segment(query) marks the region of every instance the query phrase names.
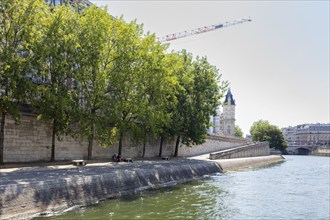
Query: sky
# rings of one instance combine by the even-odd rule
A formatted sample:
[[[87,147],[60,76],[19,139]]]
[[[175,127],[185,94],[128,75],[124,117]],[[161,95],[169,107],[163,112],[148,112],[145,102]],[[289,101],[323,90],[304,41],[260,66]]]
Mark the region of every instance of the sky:
[[[128,22],[135,20],[140,24],[144,24],[144,31],[154,33],[160,37],[165,35],[188,30],[195,28],[246,18],[250,18],[253,22],[248,22],[202,34],[171,41],[169,51],[173,50],[178,51],[184,49],[196,56],[206,56],[209,62],[218,68],[223,80],[227,80],[230,84],[232,94],[236,102],[236,124],[243,130],[244,134],[248,134],[252,124],[260,119],[268,121],[279,128],[307,123],[330,123],[329,94],[329,1],[265,1],[176,1],[172,0],[164,1],[132,1],[90,0],[98,6],[108,6],[108,12],[115,17],[122,17]]]

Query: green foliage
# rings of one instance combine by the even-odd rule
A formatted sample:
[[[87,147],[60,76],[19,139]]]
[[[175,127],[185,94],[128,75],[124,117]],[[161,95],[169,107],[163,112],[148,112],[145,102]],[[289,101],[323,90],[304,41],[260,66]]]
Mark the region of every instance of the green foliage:
[[[55,134],[59,136],[68,128],[69,118],[72,112],[74,94],[73,89],[73,79],[75,72],[76,59],[77,53],[75,47],[77,40],[75,36],[78,28],[75,22],[75,14],[69,6],[55,7],[46,17],[43,28],[44,34],[43,40],[39,42],[38,48],[39,64],[40,65],[35,67],[39,70],[38,74],[48,80],[38,86],[40,97],[37,98],[35,103],[37,110],[40,114],[38,118],[48,120],[55,120]]]
[[[60,7],[56,7],[47,13],[41,30],[44,36],[37,46],[38,51],[37,55],[39,61],[35,67],[38,71],[38,75],[48,80],[37,86],[40,94],[35,101],[35,108],[39,114],[38,119],[51,120],[53,123],[52,148],[51,160],[55,160],[55,136],[59,137],[68,132],[69,124],[72,116],[76,94],[73,90],[73,85],[74,77],[76,73],[77,53],[76,47],[77,43],[77,35],[78,31],[77,16],[69,5],[65,5]]]
[[[239,137],[243,138],[243,133],[241,129],[238,125],[235,125],[235,137]]]
[[[183,50],[180,55],[182,58],[183,63],[180,69],[177,70],[177,75],[180,87],[178,89],[177,96],[178,103],[173,110],[173,114],[172,123],[169,124],[170,128],[177,137],[177,142],[175,152],[175,156],[177,156],[178,149],[178,145],[180,142],[188,146],[196,144],[204,144],[207,134],[206,130],[209,125],[209,116],[215,114],[216,107],[220,105],[219,99],[223,96],[226,86],[226,82],[220,83],[220,79],[221,75],[219,75],[218,70],[208,62],[206,58],[198,58],[193,60],[192,55]]]
[[[30,97],[33,97],[34,89],[32,81],[30,80],[31,74],[34,70],[33,64],[35,59],[33,51],[35,43],[39,41],[42,36],[40,33],[40,21],[43,17],[45,5],[42,0],[1,0],[0,5],[0,111],[4,113],[10,113],[18,122],[20,115],[20,105],[29,101]]]
[[[82,10],[65,5],[58,7],[52,7],[40,0],[2,0],[0,7],[0,23],[1,27],[0,38],[0,92],[1,96],[0,109],[2,113],[9,113],[17,119],[19,115],[19,102],[31,103],[38,114],[37,118],[53,122],[52,159],[54,159],[55,137],[69,134],[82,137],[89,141],[88,158],[92,159],[92,150],[94,139],[103,147],[119,142],[118,154],[122,153],[122,137],[129,132],[136,143],[146,142],[147,138],[161,139],[177,137],[178,143],[189,145],[204,143],[206,136],[206,129],[209,125],[209,116],[215,114],[215,110],[227,86],[227,82],[222,82],[218,70],[204,58],[195,58],[186,51],[166,53],[167,46],[156,41],[155,35],[144,34],[142,26],[134,21],[127,24],[122,18],[114,19],[103,9],[92,6]],[[30,78],[47,79],[42,83],[34,84]]]
[[[286,149],[287,145],[282,132],[277,126],[273,125],[271,125],[268,121],[260,120],[258,121],[253,123],[253,124],[250,129],[250,134],[252,135],[253,141],[267,141],[270,143],[270,147],[273,148],[277,149],[282,151]]]
[[[1,0],[0,3],[0,110],[1,114],[0,149],[0,163],[3,163],[4,133],[4,126],[6,115],[10,114],[18,124],[20,117],[20,108],[22,103],[29,103],[36,92],[31,79],[31,75],[35,70],[33,65],[35,60],[34,45],[41,39],[40,28],[40,21],[42,21],[45,7],[46,7],[45,3],[41,0]]]
[[[78,125],[78,134],[87,139],[89,143],[88,152],[88,158],[92,159],[92,149],[95,138],[102,146],[112,144],[113,136],[117,134],[112,124],[112,108],[111,104],[108,100],[111,88],[109,86],[113,65],[112,61],[114,52],[113,40],[115,31],[114,22],[109,14],[105,10],[92,6],[84,10],[79,16],[79,31],[77,35],[77,72],[74,77],[77,82],[76,87],[76,92],[79,99],[76,103],[80,106],[76,115],[76,121]]]

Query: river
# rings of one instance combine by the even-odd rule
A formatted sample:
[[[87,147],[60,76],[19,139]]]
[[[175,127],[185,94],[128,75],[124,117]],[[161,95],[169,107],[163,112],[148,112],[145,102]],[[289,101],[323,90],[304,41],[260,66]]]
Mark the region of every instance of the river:
[[[96,205],[68,212],[60,216],[51,217],[50,219],[150,219],[196,219],[261,220],[285,219],[292,220],[330,220],[330,185],[329,181],[330,163],[330,157],[300,156],[285,156],[286,162],[267,167],[256,169],[252,169],[215,175],[207,179],[160,190],[143,192],[139,195],[102,202]]]

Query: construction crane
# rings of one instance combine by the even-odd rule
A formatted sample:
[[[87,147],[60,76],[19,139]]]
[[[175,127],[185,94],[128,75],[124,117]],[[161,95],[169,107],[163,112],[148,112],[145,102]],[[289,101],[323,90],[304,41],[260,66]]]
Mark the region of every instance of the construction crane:
[[[201,27],[186,31],[176,33],[163,36],[164,37],[158,37],[157,40],[159,42],[165,42],[174,40],[194,35],[201,34],[206,32],[213,31],[218,29],[227,27],[243,23],[252,21],[250,18],[246,19],[247,18],[243,18],[239,20],[230,21],[230,22],[221,23],[213,25]]]

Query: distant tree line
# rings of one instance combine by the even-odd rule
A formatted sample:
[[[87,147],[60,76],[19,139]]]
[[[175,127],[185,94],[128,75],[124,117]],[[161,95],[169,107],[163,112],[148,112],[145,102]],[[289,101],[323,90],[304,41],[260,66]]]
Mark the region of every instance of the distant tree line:
[[[147,136],[160,140],[159,154],[161,157],[163,141],[169,138],[176,138],[174,156],[178,155],[179,144],[191,145],[204,143],[207,134],[206,130],[209,126],[209,116],[214,114],[228,84],[222,80],[217,68],[209,63],[205,57],[193,58],[192,54],[184,50],[177,52],[167,52],[168,45],[157,42],[154,34],[144,32],[142,26],[134,21],[126,22],[121,18],[114,19],[106,10],[92,6],[83,10],[67,5],[53,7],[41,0],[1,0],[0,7],[0,98],[1,123],[0,132],[0,163],[3,163],[5,118],[9,115],[19,124],[22,104],[28,104],[37,115],[38,120],[44,120],[52,123],[52,137],[51,160],[55,160],[55,140],[65,135],[84,138],[88,143],[88,159],[92,159],[92,151],[95,140],[102,146],[109,146],[118,142],[118,154],[122,154],[122,141],[125,134],[130,133],[136,143],[145,144]]]
[[[234,129],[235,133],[234,136],[235,134],[235,137],[243,138],[243,132],[241,128],[237,125],[235,125],[235,131]]]
[[[270,144],[270,148],[273,148],[281,151],[284,152],[287,147],[287,143],[284,138],[284,136],[281,130],[281,129],[276,126],[269,123],[268,121],[264,120],[261,120],[254,122],[250,129],[250,133],[253,139],[253,141],[268,141]]]

